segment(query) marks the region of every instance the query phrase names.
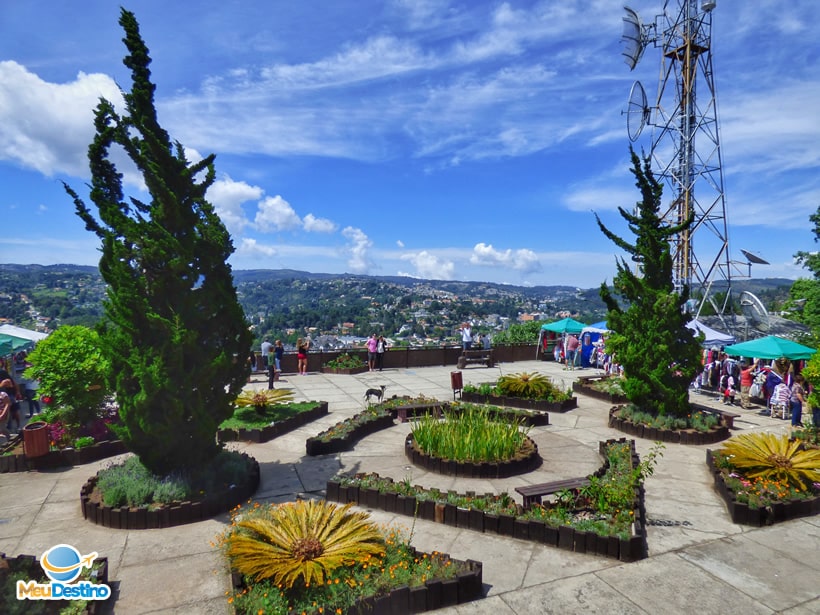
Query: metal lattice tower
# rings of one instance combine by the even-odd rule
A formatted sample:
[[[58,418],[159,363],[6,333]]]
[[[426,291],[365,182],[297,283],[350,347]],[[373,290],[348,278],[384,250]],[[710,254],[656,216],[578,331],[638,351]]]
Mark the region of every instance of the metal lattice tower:
[[[628,8],[624,23],[624,56],[630,68],[634,68],[648,43],[661,50],[660,72],[656,99],[650,108],[640,81],[633,85],[626,114],[630,140],[636,141],[645,123],[652,126],[650,155],[653,172],[664,184],[664,200],[668,199],[664,219],[669,225],[678,224],[694,214],[694,225],[672,238],[674,288],[681,290],[685,284],[694,291],[700,290],[703,294],[694,316],[699,315],[707,300],[720,315],[730,312],[732,268],[741,264],[730,262],[726,210],[716,97],[711,50],[712,12],[716,2],[692,0],[666,0],[662,14],[655,17],[654,24],[643,25],[636,13]],[[715,282],[727,294],[721,306],[717,306],[712,292]],[[734,277],[745,277],[738,268]]]

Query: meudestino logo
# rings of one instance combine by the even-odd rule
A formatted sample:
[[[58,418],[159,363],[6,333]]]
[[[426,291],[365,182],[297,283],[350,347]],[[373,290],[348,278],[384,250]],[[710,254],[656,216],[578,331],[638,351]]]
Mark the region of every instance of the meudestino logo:
[[[85,580],[77,581],[83,568],[92,569],[93,562],[98,556],[96,551],[83,556],[72,546],[64,544],[59,544],[48,549],[41,557],[40,564],[50,582],[41,584],[34,581],[17,580],[16,592],[18,600],[106,600],[111,594],[111,588],[106,584],[98,584]]]

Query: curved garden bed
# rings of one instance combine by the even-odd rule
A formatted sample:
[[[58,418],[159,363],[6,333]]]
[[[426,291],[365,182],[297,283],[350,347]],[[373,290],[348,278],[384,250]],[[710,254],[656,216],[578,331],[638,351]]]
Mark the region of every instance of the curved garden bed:
[[[218,429],[217,438],[218,442],[241,441],[247,441],[257,443],[263,443],[285,434],[328,414],[328,401],[317,402],[314,408],[277,422],[259,429]]]
[[[723,417],[719,416],[720,422],[718,426],[708,431],[699,431],[692,429],[677,430],[657,428],[634,422],[616,416],[621,406],[615,406],[610,408],[608,426],[635,437],[657,441],[690,445],[698,445],[713,444],[728,439],[731,435],[728,427],[724,422]],[[706,412],[712,412],[709,407],[692,404],[692,408]]]
[[[313,456],[334,453],[351,450],[357,441],[366,436],[391,426],[395,423],[392,415],[389,411],[367,410],[341,422],[316,436],[306,439],[306,455]]]
[[[369,371],[368,365],[363,365],[363,366],[351,368],[343,368],[321,367],[321,373],[329,374],[348,375],[354,375],[363,373]]]
[[[93,462],[98,460],[128,452],[122,440],[101,441],[89,446],[77,449],[69,448],[51,451],[41,456],[28,458],[22,450],[22,438],[15,438],[8,443],[0,457],[0,473],[7,473],[75,466]]]
[[[434,402],[432,403],[421,403],[390,407],[390,412],[401,422],[406,422],[408,419],[432,413],[442,413],[448,411],[459,411],[459,406],[446,402]],[[508,421],[518,420],[523,426],[549,426],[549,412],[534,410],[529,410],[525,412],[508,410],[495,406],[488,407],[491,415],[502,421]],[[466,403],[474,403],[467,400],[461,400]]]
[[[538,542],[549,546],[582,553],[588,553],[617,559],[628,562],[646,558],[648,554],[643,486],[635,490],[633,505],[634,517],[631,534],[628,538],[600,535],[594,532],[578,530],[570,526],[555,526],[540,520],[529,519],[522,516],[523,510],[520,505],[514,505],[509,514],[497,514],[472,505],[474,501],[481,500],[487,508],[487,502],[501,499],[503,495],[488,494],[477,498],[471,491],[466,494],[442,493],[436,497],[422,487],[396,483],[385,477],[380,480],[395,486],[394,490],[383,485],[369,487],[357,485],[357,475],[350,482],[337,478],[329,480],[326,487],[326,500],[344,503],[353,502],[357,505],[405,515],[451,526]],[[623,439],[601,441],[598,448],[605,462],[593,475],[602,477],[608,468],[605,451],[610,444],[628,442]],[[630,441],[632,467],[637,467],[640,462],[634,440]],[[368,476],[379,478],[377,474]]]
[[[258,462],[246,455],[241,454],[251,462],[252,468],[243,484],[232,485],[227,489],[205,495],[201,500],[179,502],[167,505],[131,507],[110,507],[102,503],[99,491],[96,486],[98,476],[91,477],[81,488],[80,500],[83,517],[94,524],[113,529],[143,529],[166,528],[200,521],[228,511],[239,503],[246,500],[257,490],[260,480],[260,471]]]
[[[706,449],[706,462],[713,476],[715,489],[725,502],[730,516],[733,523],[760,527],[796,518],[810,516],[820,513],[820,496],[787,501],[775,502],[769,506],[755,508],[744,502],[739,502],[736,495],[726,483],[724,472],[715,465],[713,451]]]
[[[609,376],[582,376],[572,383],[572,388],[573,392],[609,402],[615,404],[625,403],[627,400],[624,395],[614,394],[596,389],[592,385],[593,382],[599,382],[607,380]]]
[[[410,546],[413,556],[420,559],[436,557],[457,567],[460,571],[453,579],[429,579],[420,585],[412,587],[406,585],[379,596],[367,597],[356,602],[346,613],[369,613],[380,614],[403,613],[419,613],[457,605],[483,597],[483,562],[472,560],[463,561],[452,558],[447,554],[439,553],[432,554],[421,552]],[[235,591],[244,590],[241,573],[231,571],[231,583]],[[319,613],[331,611],[324,609]]]
[[[405,454],[412,463],[428,471],[449,476],[454,476],[468,478],[504,478],[532,471],[541,465],[542,460],[538,452],[537,444],[529,438],[525,439],[523,447],[515,457],[509,460],[494,462],[475,462],[451,460],[427,454],[418,448],[412,434],[409,434],[405,442]]]
[[[551,412],[562,413],[573,409],[577,407],[577,398],[573,397],[562,402],[553,402],[542,400],[536,400],[517,397],[485,395],[480,393],[470,392],[462,392],[461,397],[462,401],[481,404],[519,408],[542,412]]]

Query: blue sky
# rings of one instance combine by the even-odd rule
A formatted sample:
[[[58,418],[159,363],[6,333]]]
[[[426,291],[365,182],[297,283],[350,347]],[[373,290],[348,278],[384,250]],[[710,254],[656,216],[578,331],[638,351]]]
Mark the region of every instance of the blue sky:
[[[661,53],[651,47],[633,72],[621,60],[622,3],[611,1],[488,2],[477,0],[199,1],[195,3],[145,0],[121,4],[135,13],[151,55],[160,123],[196,157],[215,152],[218,181],[208,194],[233,236],[237,250],[230,260],[235,269],[279,268],[528,284],[567,284],[587,288],[614,277],[616,250],[597,229],[593,210],[615,231],[624,231],[616,207],[631,209],[638,197],[629,169],[627,128],[622,114],[632,81],[640,78],[652,98],[657,87]],[[86,151],[93,134],[92,111],[99,96],[119,101],[117,83],[128,89],[118,2],[36,0],[0,3],[0,200],[4,231],[0,240],[0,262],[98,264],[98,240],[85,230],[60,182],[66,181],[83,195],[89,178]],[[731,256],[741,260],[740,248],[755,252],[772,264],[753,268],[753,277],[801,277],[806,273],[792,262],[794,251],[815,249],[808,217],[820,206],[820,41],[820,2],[719,0],[713,14],[713,59],[719,111]],[[663,9],[663,0],[629,2],[648,22]],[[140,197],[140,179],[123,163],[127,190]]]

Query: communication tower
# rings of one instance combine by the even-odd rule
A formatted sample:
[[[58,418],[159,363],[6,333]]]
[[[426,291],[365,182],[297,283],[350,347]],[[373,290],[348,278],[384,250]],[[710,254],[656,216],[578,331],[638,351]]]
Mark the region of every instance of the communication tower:
[[[731,313],[731,278],[750,277],[751,263],[760,261],[737,262],[730,259],[723,171],[712,55],[712,13],[717,2],[702,0],[666,0],[662,14],[655,17],[652,23],[644,24],[635,10],[625,7],[622,55],[631,71],[637,65],[648,45],[661,50],[659,78],[656,97],[651,103],[641,83],[636,80],[631,87],[625,112],[629,139],[636,142],[647,124],[652,127],[649,151],[653,172],[665,184],[664,197],[667,201],[663,220],[673,226],[694,215],[694,224],[672,238],[673,282],[678,291],[685,285],[701,295],[693,315],[697,318],[707,301],[720,316],[725,328],[734,329]],[[726,293],[719,306],[715,300],[714,291],[718,289]]]

